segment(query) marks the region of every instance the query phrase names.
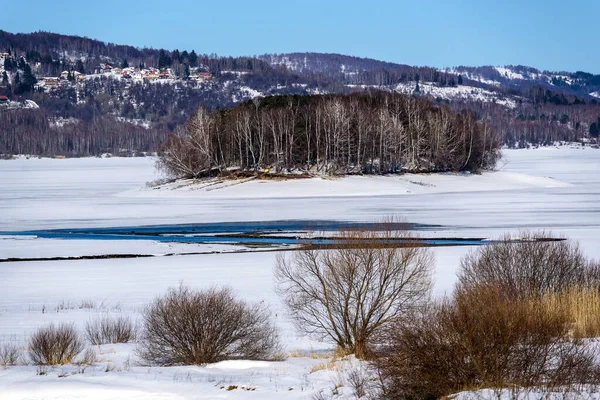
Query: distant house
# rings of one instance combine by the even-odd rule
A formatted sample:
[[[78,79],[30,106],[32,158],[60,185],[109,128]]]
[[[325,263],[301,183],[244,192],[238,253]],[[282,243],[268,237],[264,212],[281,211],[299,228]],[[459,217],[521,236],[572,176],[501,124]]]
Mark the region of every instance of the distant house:
[[[95,72],[96,74],[111,73],[113,69],[109,64],[101,63],[95,70]]]
[[[147,81],[154,80],[160,79],[159,78],[159,74],[153,72],[149,72],[145,74],[144,73],[143,79]]]
[[[59,78],[51,77],[45,77],[40,80],[43,82],[44,86],[45,87],[49,88],[58,86],[59,84]]]
[[[8,103],[9,100],[7,96],[2,96],[4,95],[0,96],[0,104],[3,104]]]
[[[61,74],[60,78],[64,80],[68,80],[69,72],[73,78],[78,81],[85,79],[85,75],[77,71],[63,71]]]
[[[212,74],[208,72],[199,72],[198,75],[202,80],[208,80],[212,79]]]

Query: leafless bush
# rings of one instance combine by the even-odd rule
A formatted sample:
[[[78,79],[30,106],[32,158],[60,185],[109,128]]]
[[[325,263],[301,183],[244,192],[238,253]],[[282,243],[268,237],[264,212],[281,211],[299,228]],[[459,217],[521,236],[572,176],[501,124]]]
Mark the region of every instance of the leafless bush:
[[[595,360],[596,352],[587,342],[569,338],[569,318],[564,309],[550,309],[543,307],[541,299],[525,299],[515,298],[505,292],[503,286],[481,285],[459,288],[452,299],[433,306],[425,312],[400,326],[390,334],[391,344],[383,350],[376,362],[384,379],[388,397],[401,399],[436,398],[464,390],[484,388],[536,388],[541,391],[559,388],[565,390],[579,384],[597,384],[600,370]]]
[[[74,325],[62,323],[56,327],[54,323],[39,329],[32,336],[29,343],[29,354],[33,363],[37,365],[59,365],[71,363],[76,356],[83,350],[84,346]]]
[[[370,345],[374,344],[386,327],[404,317],[407,312],[422,305],[429,299],[433,258],[430,249],[409,245],[397,246],[398,240],[412,238],[408,232],[395,230],[391,227],[381,226],[379,231],[354,231],[342,232],[340,240],[346,244],[335,250],[322,250],[304,249],[298,251],[289,259],[282,255],[278,257],[275,271],[277,290],[287,306],[298,329],[302,332],[315,338],[332,340],[343,353],[353,353],[360,358],[368,356]]]
[[[86,338],[94,345],[121,343],[126,343],[135,340],[136,332],[136,327],[130,317],[122,316],[116,318],[112,318],[108,316],[102,316],[87,322],[85,330]]]
[[[6,342],[4,343],[0,343],[0,366],[4,367],[17,365],[22,359],[22,352],[21,348],[13,343]]]
[[[253,359],[271,359],[280,352],[278,335],[275,328],[270,321],[270,314],[263,304],[248,304],[235,298],[231,290],[227,288],[199,291],[183,286],[169,289],[166,295],[157,298],[149,305],[144,315],[144,328],[138,352],[142,359],[152,364],[165,365],[186,365],[210,363],[228,359],[242,358]]]
[[[95,309],[96,307],[96,303],[92,300],[82,300],[79,305],[79,309]]]
[[[78,364],[81,366],[86,366],[95,364],[98,360],[97,354],[96,353],[92,348],[88,348],[83,354],[81,358],[79,359]]]
[[[371,386],[371,379],[369,375],[363,366],[357,366],[350,369],[347,374],[347,379],[349,386],[353,391],[356,398],[360,399],[367,396],[372,389]]]
[[[459,281],[461,285],[466,286],[482,284],[496,284],[512,295],[521,297],[540,296],[548,292],[556,292],[576,286],[592,286],[600,289],[600,266],[586,258],[576,243],[564,240],[551,242],[552,236],[549,232],[523,232],[516,235],[505,235],[502,240],[492,245],[480,247],[463,258],[459,275]]]

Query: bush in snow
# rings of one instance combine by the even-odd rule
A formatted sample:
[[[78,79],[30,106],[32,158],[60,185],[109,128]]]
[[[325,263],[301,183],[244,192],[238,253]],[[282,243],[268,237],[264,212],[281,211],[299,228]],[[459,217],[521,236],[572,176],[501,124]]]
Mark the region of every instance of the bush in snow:
[[[425,312],[405,321],[389,332],[389,345],[382,348],[377,361],[389,395],[395,398],[436,398],[464,390],[485,388],[510,389],[534,388],[540,392],[571,391],[576,385],[600,383],[600,367],[597,362],[597,347],[579,338],[597,334],[600,327],[598,312],[600,277],[598,264],[586,258],[576,244],[564,240],[556,241],[547,232],[535,233],[522,233],[518,237],[506,235],[503,241],[477,249],[462,260],[458,284],[452,298],[434,304]]]
[[[497,285],[507,292],[516,297],[539,297],[549,292],[557,292],[577,286],[588,286],[600,288],[600,265],[586,258],[576,243],[565,240],[554,240],[551,234],[547,232],[522,232],[517,235],[505,235],[502,240],[488,246],[482,246],[462,259],[459,275],[459,281],[462,286],[470,286],[482,284],[492,284]]]
[[[534,388],[540,392],[568,391],[581,384],[599,384],[600,369],[596,361],[597,352],[591,343],[570,337],[569,314],[562,308],[553,309],[545,307],[542,299],[518,299],[505,292],[502,287],[491,285],[482,285],[477,287],[459,288],[451,299],[434,305],[426,312],[405,323],[390,333],[390,344],[380,351],[377,363],[385,384],[387,395],[392,398],[408,399],[423,398],[440,398],[460,391],[484,388]]]
[[[505,235],[500,241],[488,246],[483,246],[468,254],[462,261],[459,273],[459,285],[466,288],[484,284],[494,284],[515,298],[544,298],[546,307],[555,308],[566,308],[572,325],[572,333],[578,337],[600,337],[600,264],[587,258],[580,249],[577,243],[565,240],[555,240],[550,232],[522,232],[517,235]]]
[[[121,343],[126,343],[135,340],[136,332],[135,326],[130,317],[121,316],[116,318],[112,318],[108,316],[102,316],[87,322],[85,330],[86,338],[94,345]]]
[[[45,327],[39,329],[32,336],[29,343],[29,354],[33,363],[37,365],[59,365],[72,363],[74,359],[84,348],[83,342],[73,324],[68,324],[62,323],[57,326],[51,324]]]
[[[12,343],[0,343],[0,366],[4,367],[17,365],[22,359],[22,352],[20,348],[16,345]]]
[[[212,288],[202,291],[194,290],[188,287],[181,286],[169,289],[165,295],[157,298],[149,305],[144,314],[143,329],[137,354],[148,363],[160,365],[189,365],[211,363],[229,359],[273,359],[279,351],[279,339],[275,328],[270,321],[270,313],[262,304],[249,304],[235,298],[231,290],[227,288]]]

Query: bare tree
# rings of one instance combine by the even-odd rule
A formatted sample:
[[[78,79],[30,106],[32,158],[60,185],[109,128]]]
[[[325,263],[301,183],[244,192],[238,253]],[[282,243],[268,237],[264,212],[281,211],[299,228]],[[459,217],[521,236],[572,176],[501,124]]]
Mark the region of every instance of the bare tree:
[[[235,298],[231,290],[227,288],[211,288],[200,292],[184,286],[169,289],[166,294],[155,299],[146,310],[144,316],[144,327],[138,351],[142,359],[152,364],[163,365],[188,365],[209,363],[238,358],[255,359],[273,359],[279,350],[279,339],[275,328],[270,321],[270,314],[263,304],[248,304]]]
[[[423,304],[428,298],[430,293],[433,256],[430,250],[409,244],[413,237],[406,231],[397,231],[390,226],[380,227],[380,231],[344,231],[339,238],[342,245],[336,250],[318,250],[307,248],[298,251],[290,258],[280,255],[275,266],[276,288],[287,306],[296,325],[300,331],[318,339],[332,340],[342,352],[353,353],[362,359],[368,355],[369,347],[390,323],[397,322],[406,312]]]

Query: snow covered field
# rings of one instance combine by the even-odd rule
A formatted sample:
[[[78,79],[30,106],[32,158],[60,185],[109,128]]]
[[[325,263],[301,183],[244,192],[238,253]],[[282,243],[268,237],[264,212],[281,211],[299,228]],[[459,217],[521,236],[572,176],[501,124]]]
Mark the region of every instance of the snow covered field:
[[[428,236],[494,237],[504,232],[522,229],[548,229],[578,241],[590,257],[600,258],[600,151],[592,149],[550,148],[546,149],[506,151],[498,172],[477,175],[404,175],[400,177],[360,177],[269,182],[254,181],[210,191],[197,185],[180,188],[147,189],[146,182],[157,179],[152,158],[69,159],[65,160],[39,159],[0,161],[0,232],[52,228],[101,227],[208,222],[325,219],[371,221],[394,215],[414,223],[442,225],[439,230],[421,233]],[[267,302],[273,311],[287,350],[307,353],[330,349],[329,345],[296,336],[273,290],[272,270],[276,253],[238,253],[146,258],[0,263],[0,340],[24,344],[34,329],[51,321],[73,321],[81,328],[89,318],[102,313],[137,317],[143,305],[180,281],[197,288],[220,284],[231,286],[242,299]],[[119,398],[308,398],[320,390],[328,390],[345,377],[334,369],[309,372],[324,359],[296,356],[279,363],[249,362],[227,362],[206,367],[151,368],[136,366],[131,345],[107,345],[95,348],[101,361],[81,374],[76,367],[55,368],[44,376],[36,376],[36,366],[0,368],[0,399]],[[161,254],[198,251],[195,245],[158,243],[150,241],[75,241],[0,237],[0,259],[12,257],[46,257],[126,253]],[[467,247],[436,248],[435,294],[451,292],[460,257],[468,251]],[[351,399],[351,390],[345,386],[339,392]],[[96,308],[80,308],[82,302],[93,303]],[[238,386],[236,390],[225,390],[229,385]]]

